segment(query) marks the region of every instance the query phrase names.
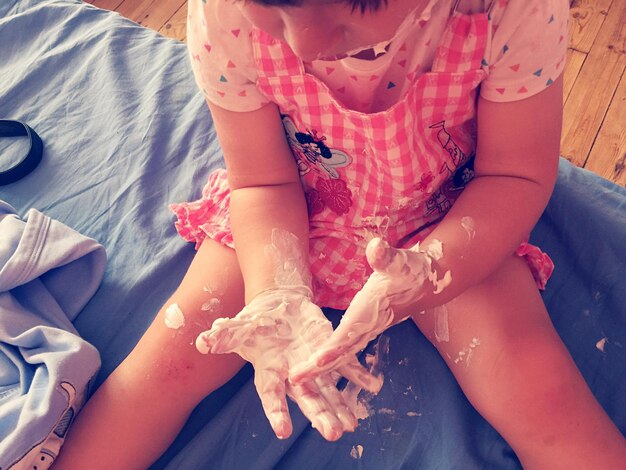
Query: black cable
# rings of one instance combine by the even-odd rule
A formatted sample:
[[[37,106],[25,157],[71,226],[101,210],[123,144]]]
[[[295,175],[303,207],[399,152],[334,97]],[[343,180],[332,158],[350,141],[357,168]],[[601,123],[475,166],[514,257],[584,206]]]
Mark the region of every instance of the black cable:
[[[41,161],[43,152],[43,144],[37,133],[30,127],[26,124],[20,121],[10,120],[0,120],[0,137],[13,137],[26,136],[29,140],[29,147],[25,156],[17,161],[14,165],[7,170],[0,172],[0,185],[7,185],[17,181],[24,177],[34,170]]]

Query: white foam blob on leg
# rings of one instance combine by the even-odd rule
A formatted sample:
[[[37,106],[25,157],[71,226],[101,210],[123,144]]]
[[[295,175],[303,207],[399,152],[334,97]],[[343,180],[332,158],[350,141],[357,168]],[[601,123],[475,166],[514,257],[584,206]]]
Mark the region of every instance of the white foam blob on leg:
[[[467,233],[470,240],[474,239],[475,233],[475,226],[473,218],[468,216],[464,216],[461,220],[461,224],[464,229]]]
[[[185,325],[185,318],[182,311],[176,302],[167,307],[165,314],[165,325],[169,328],[174,329],[178,329]]]

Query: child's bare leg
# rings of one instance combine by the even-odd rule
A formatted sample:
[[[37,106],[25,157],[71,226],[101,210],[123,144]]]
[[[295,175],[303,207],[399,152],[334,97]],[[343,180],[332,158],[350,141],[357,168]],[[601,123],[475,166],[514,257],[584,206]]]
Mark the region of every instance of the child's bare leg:
[[[175,437],[198,402],[228,381],[245,363],[238,355],[202,355],[195,348],[195,339],[199,333],[209,328],[215,318],[236,315],[243,307],[243,283],[234,251],[207,239],[198,252],[180,286],[166,303],[134,349],[101,386],[79,414],[67,438],[55,467],[61,470],[72,469],[144,469],[160,456]],[[178,329],[169,328],[165,322],[166,308],[177,303],[184,316],[185,324]]]
[[[626,441],[596,401],[554,329],[525,262],[518,258],[511,258],[486,280],[444,306],[412,317],[418,326],[439,350],[472,404],[501,434],[514,449],[526,469],[622,468],[626,459]]]

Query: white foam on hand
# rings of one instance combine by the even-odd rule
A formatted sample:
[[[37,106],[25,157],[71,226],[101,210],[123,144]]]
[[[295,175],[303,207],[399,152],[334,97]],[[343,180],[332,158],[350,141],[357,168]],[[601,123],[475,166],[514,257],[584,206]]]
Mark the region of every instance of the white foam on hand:
[[[438,280],[432,264],[434,258],[439,259],[444,255],[441,243],[432,243],[427,251],[417,249],[398,249],[391,247],[378,237],[370,241],[366,249],[367,259],[374,271],[363,287],[354,297],[340,323],[330,339],[320,346],[307,362],[293,369],[291,377],[294,382],[309,380],[321,373],[341,366],[342,362],[353,356],[366,347],[368,343],[393,324],[400,322],[407,318],[397,318],[393,310],[394,306],[408,305],[418,301],[424,293],[426,284],[434,286],[434,292],[439,292],[449,284],[451,277],[447,272],[443,280]]]
[[[322,313],[321,309],[311,302],[309,288],[301,287],[278,288],[262,292],[235,317],[217,319],[211,329],[200,334],[195,344],[201,353],[236,353],[253,364],[255,371],[255,385],[270,423],[278,438],[287,438],[291,432],[291,425],[285,396],[289,396],[298,404],[305,415],[327,440],[336,440],[345,432],[354,430],[358,421],[336,387],[336,375],[334,371],[319,375],[311,380],[293,384],[289,382],[288,375],[291,367],[306,360],[319,345],[332,334],[332,326]],[[370,391],[379,391],[381,384],[379,379],[372,376],[355,358],[345,362],[336,372]]]
[[[342,362],[339,367],[318,375],[310,380],[293,384],[288,379],[289,371],[298,364],[307,361],[311,354],[333,334],[332,326],[319,307],[312,302],[311,281],[307,263],[303,255],[304,248],[295,235],[285,230],[272,229],[271,244],[265,247],[265,255],[274,269],[275,286],[260,293],[240,312],[233,318],[220,318],[214,321],[211,329],[202,333],[197,337],[196,346],[201,353],[236,353],[253,364],[255,371],[255,384],[266,414],[274,431],[279,438],[286,438],[293,432],[285,396],[290,396],[299,406],[304,414],[327,440],[337,440],[344,432],[354,430],[357,420],[336,386],[337,380],[342,376],[368,391],[377,392],[382,385],[382,379],[373,376],[360,364],[355,356]]]

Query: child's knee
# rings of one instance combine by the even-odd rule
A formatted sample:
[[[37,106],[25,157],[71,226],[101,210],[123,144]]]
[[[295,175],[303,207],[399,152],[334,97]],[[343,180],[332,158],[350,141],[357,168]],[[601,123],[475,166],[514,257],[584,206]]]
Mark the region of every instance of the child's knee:
[[[234,252],[212,241],[203,244],[178,288],[164,304],[148,329],[124,365],[130,373],[138,374],[145,385],[155,391],[161,390],[164,397],[189,400],[200,399],[230,379],[245,362],[236,355],[206,355],[199,352],[195,347],[197,335],[209,329],[217,318],[234,317],[244,307],[244,295],[243,284]]]
[[[154,355],[141,373],[146,374],[146,379],[152,388],[162,390],[162,395],[193,406],[201,399],[227,382],[243,365],[245,361],[235,354],[217,355],[200,353],[195,346],[196,331],[201,331],[194,329],[193,334],[185,334],[177,338],[172,337],[163,339],[160,349]]]
[[[536,338],[526,337],[503,346],[500,351],[490,359],[483,378],[477,378],[472,385],[475,389],[473,403],[482,413],[510,419],[515,410],[523,410],[527,413],[535,413],[538,419],[549,416],[555,412],[576,406],[577,397],[579,397],[581,381],[578,370],[564,348],[550,337]]]
[[[223,355],[201,354],[196,347],[196,339],[201,332],[210,329],[215,319],[222,317],[231,317],[237,314],[238,301],[234,299],[227,299],[225,294],[205,291],[201,289],[191,289],[183,284],[160,309],[151,326],[122,366],[127,368],[127,374],[134,374],[138,383],[155,391],[162,390],[163,396],[194,399],[203,397],[230,379],[244,363],[237,355]]]

